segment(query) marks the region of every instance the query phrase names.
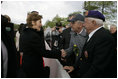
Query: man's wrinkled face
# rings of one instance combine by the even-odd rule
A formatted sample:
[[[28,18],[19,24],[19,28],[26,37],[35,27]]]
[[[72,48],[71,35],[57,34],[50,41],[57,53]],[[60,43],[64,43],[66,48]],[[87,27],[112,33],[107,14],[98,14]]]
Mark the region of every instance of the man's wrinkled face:
[[[110,32],[113,33],[115,33],[117,29],[115,26],[111,26],[110,28]]]
[[[86,30],[90,31],[88,30],[90,30],[94,28],[94,26],[92,22],[92,21],[87,18],[85,18],[84,28],[85,26]]]
[[[82,28],[82,23],[80,21],[76,21],[72,23],[72,27],[73,31],[77,32],[78,30],[78,29]]]

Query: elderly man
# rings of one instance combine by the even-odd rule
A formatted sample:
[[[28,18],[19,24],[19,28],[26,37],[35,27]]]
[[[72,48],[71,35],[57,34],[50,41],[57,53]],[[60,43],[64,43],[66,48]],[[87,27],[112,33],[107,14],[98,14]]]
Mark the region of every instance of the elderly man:
[[[116,50],[114,46],[115,46],[113,37],[111,35],[109,32],[110,31],[105,30],[102,26],[104,21],[105,21],[105,18],[103,14],[102,14],[98,11],[89,11],[86,13],[85,24],[86,25],[84,25],[86,29],[88,34],[89,34],[89,37],[87,41],[84,46],[81,57],[80,56],[80,61],[78,62],[78,66],[75,66],[77,67],[73,69],[78,69],[79,67],[79,75],[78,75],[79,77],[88,78],[108,78],[117,77],[117,65]]]
[[[117,50],[117,27],[115,25],[111,25],[110,27],[110,31],[112,35],[115,40],[115,45]]]
[[[70,34],[72,30],[71,26],[72,28],[72,24],[73,23],[69,22],[69,28],[65,29],[62,33],[62,37],[60,43],[60,49],[65,49],[69,48],[70,41],[71,37],[71,34]],[[74,63],[75,55],[73,54],[71,54],[68,58],[63,61],[61,59],[60,61],[63,66],[68,65],[72,65]],[[67,21],[71,20],[74,16],[76,14],[73,14],[69,15],[69,16]]]
[[[113,35],[117,30],[117,27],[115,25],[111,25],[110,27],[110,31]]]
[[[83,26],[84,20],[84,16],[81,15],[81,14],[77,14],[69,21],[72,22],[72,28],[73,32],[71,32],[71,37],[70,44],[68,49],[62,50],[63,53],[66,53],[62,55],[63,58],[65,54],[66,55],[67,54],[66,58],[68,58],[74,51],[75,57],[75,63],[73,65],[69,66],[66,66],[63,68],[68,70],[68,73],[72,72],[74,68],[74,67],[78,66],[75,64],[79,63],[77,62],[81,55],[83,47],[85,43],[86,39],[86,31],[84,27]]]
[[[84,77],[91,78],[89,77],[99,78],[97,77],[103,78],[107,78],[116,77],[117,71],[117,66],[116,49],[113,47],[115,46],[113,37],[111,35],[109,32],[110,31],[105,30],[102,26],[104,21],[105,21],[105,18],[103,14],[98,11],[89,11],[86,13],[85,24],[86,25],[84,25],[86,29],[88,34],[89,34],[89,37],[83,49],[82,55],[80,59],[81,60],[80,69],[80,77]]]

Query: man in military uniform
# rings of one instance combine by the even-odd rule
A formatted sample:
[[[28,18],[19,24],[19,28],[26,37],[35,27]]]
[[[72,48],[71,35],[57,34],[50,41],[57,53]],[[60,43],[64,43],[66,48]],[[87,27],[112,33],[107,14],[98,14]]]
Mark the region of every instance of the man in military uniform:
[[[80,59],[81,61],[77,63],[79,64],[75,66],[73,70],[75,69],[75,70],[79,68],[79,73],[78,77],[87,78],[110,78],[117,77],[117,65],[116,50],[114,46],[115,46],[113,37],[111,35],[109,31],[105,30],[102,26],[103,26],[103,22],[105,21],[105,18],[103,14],[98,11],[88,11],[86,14],[85,23],[84,25],[86,29],[88,34],[88,38],[84,46],[81,58]]]

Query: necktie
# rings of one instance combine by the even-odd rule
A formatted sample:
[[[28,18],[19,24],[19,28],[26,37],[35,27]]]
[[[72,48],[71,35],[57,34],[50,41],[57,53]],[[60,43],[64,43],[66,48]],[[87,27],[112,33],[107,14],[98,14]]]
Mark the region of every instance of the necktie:
[[[89,35],[86,36],[86,40],[85,44],[86,44],[89,38]]]

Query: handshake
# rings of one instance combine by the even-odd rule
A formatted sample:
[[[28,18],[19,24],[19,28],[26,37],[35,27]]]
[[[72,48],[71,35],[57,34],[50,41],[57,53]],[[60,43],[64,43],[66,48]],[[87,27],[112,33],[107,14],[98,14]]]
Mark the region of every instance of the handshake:
[[[63,48],[61,51],[61,60],[66,61],[65,57],[67,54],[67,53]],[[74,69],[74,67],[72,66],[64,66],[64,69],[69,73],[73,71]]]
[[[64,49],[61,49],[61,57],[64,58],[66,58],[64,57],[68,54],[67,53]]]

